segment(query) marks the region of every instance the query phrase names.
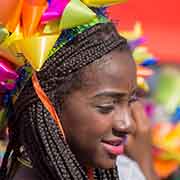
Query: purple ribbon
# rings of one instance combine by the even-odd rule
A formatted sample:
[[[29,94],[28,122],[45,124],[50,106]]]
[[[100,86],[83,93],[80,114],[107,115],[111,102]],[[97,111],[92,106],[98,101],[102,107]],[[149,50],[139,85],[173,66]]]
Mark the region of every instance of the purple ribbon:
[[[3,90],[10,90],[14,88],[16,79],[19,77],[15,70],[12,67],[6,60],[2,59],[0,59],[0,89]]]
[[[62,16],[62,15],[64,11],[64,10],[69,2],[68,0],[51,0],[51,1],[48,8],[44,13],[41,18],[41,24],[45,24],[50,21],[53,20],[55,20]]]

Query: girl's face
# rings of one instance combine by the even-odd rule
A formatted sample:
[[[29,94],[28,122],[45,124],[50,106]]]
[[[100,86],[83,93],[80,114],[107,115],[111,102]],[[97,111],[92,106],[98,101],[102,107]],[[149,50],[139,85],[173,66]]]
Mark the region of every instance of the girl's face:
[[[75,155],[77,159],[82,165],[103,168],[113,168],[117,156],[123,153],[123,149],[127,134],[135,132],[135,123],[133,120],[130,108],[130,104],[134,99],[136,88],[136,67],[130,54],[126,51],[120,52],[116,50],[103,57],[104,60],[100,60],[84,68],[86,68],[82,78],[82,88],[73,92],[66,98],[61,118],[67,141],[72,151]]]

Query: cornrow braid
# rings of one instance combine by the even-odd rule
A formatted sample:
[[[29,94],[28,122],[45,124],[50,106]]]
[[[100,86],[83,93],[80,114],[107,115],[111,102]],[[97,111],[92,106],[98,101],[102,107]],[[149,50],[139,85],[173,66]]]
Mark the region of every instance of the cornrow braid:
[[[63,139],[62,135],[50,114],[39,99],[36,94],[31,81],[29,81],[24,88],[14,106],[14,112],[9,121],[11,150],[19,154],[20,146],[24,146],[27,153],[32,163],[32,167],[37,173],[40,180],[55,180],[60,179],[65,180],[87,180],[88,178],[85,170],[80,165],[71,151],[67,143]],[[73,40],[68,43],[47,60],[41,71],[37,73],[37,76],[43,89],[52,102],[59,116],[61,112],[61,108],[59,108],[59,104],[63,105],[63,102],[59,103],[59,98],[62,102],[68,94],[75,89],[81,88],[81,81],[83,73],[83,68],[89,64],[94,62],[104,56],[104,55],[117,48],[121,50],[125,50],[129,49],[126,40],[117,33],[114,26],[110,23],[105,24],[98,24],[80,34]],[[98,169],[94,169],[94,179],[101,180],[119,180],[117,169],[105,170],[97,168]]]
[[[112,23],[108,23],[106,24],[98,24],[92,27],[86,31],[80,34],[74,39],[65,45],[61,50],[56,52],[45,64],[40,72],[37,74],[42,86],[45,91],[49,88],[48,82],[55,78],[62,78],[67,76],[68,75],[97,60],[114,49],[118,47],[122,48],[123,49],[129,49],[126,39],[120,36],[117,32],[113,24]]]

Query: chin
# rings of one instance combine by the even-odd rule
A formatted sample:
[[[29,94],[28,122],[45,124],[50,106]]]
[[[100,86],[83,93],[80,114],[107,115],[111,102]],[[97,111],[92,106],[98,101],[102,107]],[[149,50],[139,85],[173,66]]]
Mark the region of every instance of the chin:
[[[110,158],[99,161],[95,161],[97,162],[93,165],[97,168],[108,169],[111,169],[115,167],[116,163],[116,158],[108,159]]]
[[[98,168],[107,169],[107,170],[110,169],[114,168],[116,163],[115,162],[115,161],[111,163],[104,164],[100,167]]]

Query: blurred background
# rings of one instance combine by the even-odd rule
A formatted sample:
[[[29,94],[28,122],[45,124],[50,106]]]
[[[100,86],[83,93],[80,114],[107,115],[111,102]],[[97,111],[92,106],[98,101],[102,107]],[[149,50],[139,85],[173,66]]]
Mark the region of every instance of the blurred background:
[[[152,58],[147,58],[150,66],[154,71],[153,75],[149,77],[147,81],[149,86],[149,91],[144,92],[145,98],[144,103],[144,107],[152,123],[152,134],[153,150],[154,164],[157,174],[164,180],[180,180],[180,172],[179,168],[180,162],[180,17],[180,1],[176,0],[150,0],[147,1],[141,0],[136,1],[130,0],[126,3],[111,7],[108,12],[113,21],[117,24],[118,31],[131,31],[133,30],[136,35],[141,31],[141,37],[143,37],[143,47],[148,48],[148,52],[153,54]],[[137,24],[140,24],[140,30],[138,30]],[[155,59],[156,64],[151,63]]]
[[[144,108],[148,115],[152,125],[152,136],[153,148],[154,166],[158,175],[160,176],[162,180],[180,180],[180,111],[180,0],[145,0],[130,0],[126,3],[113,6],[107,10],[110,17],[116,24],[119,31],[128,38],[136,60],[144,66],[143,73],[148,73],[152,75],[147,80],[148,85],[143,79],[139,79],[142,89],[142,95],[145,97],[143,101],[144,103]],[[5,128],[0,134],[0,164],[4,153],[7,140],[7,131]],[[147,66],[151,68],[153,72],[146,69]],[[0,113],[0,119],[2,119],[3,114]]]

